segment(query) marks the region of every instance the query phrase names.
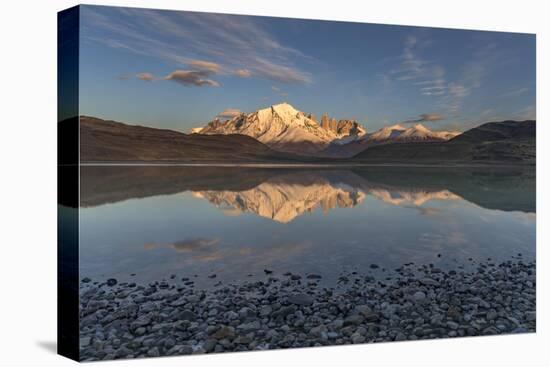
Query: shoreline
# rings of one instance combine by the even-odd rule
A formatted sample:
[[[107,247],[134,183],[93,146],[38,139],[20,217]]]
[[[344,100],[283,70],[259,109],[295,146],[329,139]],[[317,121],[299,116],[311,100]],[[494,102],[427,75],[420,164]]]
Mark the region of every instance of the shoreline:
[[[226,284],[207,290],[196,290],[192,279],[174,279],[172,283],[159,280],[148,284],[120,283],[113,279],[96,284],[90,279],[83,279],[80,288],[80,331],[81,361],[273,349],[471,336],[536,332],[536,261],[525,261],[519,257],[497,264],[488,259],[472,270],[442,270],[431,265],[406,264],[387,273],[392,279],[375,279],[365,271],[348,273],[339,277],[337,282],[346,285],[345,289],[321,287],[321,275],[267,274],[263,280]]]
[[[150,161],[152,162],[81,162],[77,165],[86,167],[117,166],[171,166],[194,167],[238,167],[261,168],[337,168],[341,167],[345,168],[352,167],[396,167],[447,168],[485,168],[489,167],[498,168],[505,168],[509,167],[520,168],[534,168],[537,166],[533,163],[525,164],[517,164],[492,162],[479,164],[459,163],[454,164],[432,163],[434,164],[427,163],[423,164],[419,163],[374,163],[346,162],[338,163],[334,162],[320,163],[229,163],[213,162],[195,163]],[[76,164],[68,166],[75,166]]]

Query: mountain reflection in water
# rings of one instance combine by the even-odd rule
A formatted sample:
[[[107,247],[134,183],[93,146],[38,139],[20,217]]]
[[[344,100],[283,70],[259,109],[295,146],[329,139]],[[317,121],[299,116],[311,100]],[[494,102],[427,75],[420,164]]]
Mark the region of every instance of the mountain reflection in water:
[[[251,213],[283,223],[288,223],[303,214],[320,208],[324,214],[335,208],[351,208],[363,202],[366,197],[370,195],[386,203],[394,205],[420,207],[427,202],[433,200],[459,200],[460,197],[447,190],[433,190],[435,191],[395,189],[380,187],[360,182],[360,179],[355,181],[359,186],[353,186],[342,183],[332,183],[321,174],[311,173],[285,174],[269,180],[252,189],[240,191],[213,190],[209,191],[194,191],[193,195],[198,198],[206,199],[228,215],[236,215],[246,212]],[[298,183],[298,176],[305,175],[304,180],[308,183]]]
[[[207,200],[228,215],[238,215],[242,213],[251,213],[283,223],[287,223],[304,214],[320,208],[324,213],[336,208],[351,208],[364,201],[368,195],[386,203],[406,207],[421,207],[427,202],[437,200],[465,200],[482,207],[508,211],[535,212],[535,170],[515,169],[419,168],[375,167],[348,169],[304,169],[212,167],[82,167],[82,180],[81,203],[83,207],[95,206],[130,199],[192,191],[195,197]]]
[[[346,208],[353,207],[364,200],[366,194],[361,189],[342,184],[334,184],[321,175],[309,173],[299,173],[294,175],[288,174],[283,174],[270,179],[251,189],[241,191],[213,190],[192,192],[195,197],[206,199],[229,215],[242,212],[248,212],[283,223],[288,223],[304,213],[310,212],[320,207],[326,213],[333,208]]]

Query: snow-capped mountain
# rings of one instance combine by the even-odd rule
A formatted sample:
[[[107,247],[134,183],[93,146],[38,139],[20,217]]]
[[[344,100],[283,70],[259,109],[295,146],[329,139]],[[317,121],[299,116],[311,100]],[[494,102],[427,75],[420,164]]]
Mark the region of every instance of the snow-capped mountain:
[[[203,129],[203,127],[198,127],[194,128],[191,128],[189,132],[191,134],[196,134],[200,133]]]
[[[417,124],[407,128],[399,124],[387,126],[371,133],[356,137],[342,144],[341,141],[336,140],[322,153],[325,155],[339,157],[350,157],[371,146],[384,144],[399,143],[422,142],[441,142],[446,141],[460,134],[460,132],[454,131],[432,131],[421,124]]]
[[[367,141],[367,140],[372,141],[383,141],[392,139],[393,140],[397,139],[406,129],[402,125],[397,124],[390,126],[386,126],[374,132],[369,134],[361,139]]]
[[[446,141],[459,134],[461,132],[451,131],[432,131],[421,124],[417,124],[408,128],[403,127],[402,125],[397,124],[390,126],[384,127],[370,134],[367,134],[359,139],[366,142],[373,143],[406,142],[414,142],[423,141],[427,142],[432,141]]]
[[[340,130],[337,122],[334,128],[326,128],[317,123],[314,117],[297,110],[288,103],[281,103],[247,114],[243,113],[226,121],[215,119],[202,129],[196,127],[193,131],[202,134],[244,134],[255,138],[276,150],[304,154],[314,154],[326,148],[332,141],[351,135],[364,134],[364,130],[355,122],[344,123],[340,124]]]
[[[442,131],[433,131],[420,124],[415,125],[408,128],[398,124],[385,127],[371,133],[367,133],[366,129],[353,120],[331,118],[324,113],[319,124],[314,115],[301,112],[288,103],[281,103],[250,113],[242,113],[228,120],[214,119],[205,126],[192,129],[190,133],[205,134],[241,134],[250,136],[276,150],[307,155],[316,155],[340,157],[350,157],[363,150],[373,145],[408,142],[440,142],[448,140],[459,134],[458,132]]]

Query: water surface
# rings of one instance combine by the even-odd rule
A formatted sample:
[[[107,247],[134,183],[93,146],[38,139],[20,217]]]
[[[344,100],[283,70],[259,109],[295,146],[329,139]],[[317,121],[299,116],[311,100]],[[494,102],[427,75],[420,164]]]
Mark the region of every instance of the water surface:
[[[193,278],[199,287],[211,287],[219,283],[265,278],[264,269],[279,275],[286,272],[321,275],[325,284],[333,284],[343,270],[369,272],[380,277],[404,263],[430,264],[445,269],[472,266],[473,262],[490,258],[496,261],[507,260],[519,253],[526,259],[535,259],[535,170],[499,169],[366,167],[353,169],[200,167],[104,167],[81,167],[80,267],[82,275],[100,281],[113,277],[121,281],[150,282],[176,276],[176,280],[186,277]],[[379,268],[371,269],[371,264],[377,264]]]

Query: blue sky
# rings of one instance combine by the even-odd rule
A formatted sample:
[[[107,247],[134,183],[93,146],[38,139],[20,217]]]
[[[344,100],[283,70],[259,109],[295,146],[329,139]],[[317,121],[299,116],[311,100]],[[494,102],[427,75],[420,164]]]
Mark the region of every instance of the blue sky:
[[[301,111],[319,116],[326,111],[332,118],[355,118],[371,131],[393,123],[418,121],[433,129],[467,129],[486,121],[535,118],[535,35],[524,34],[472,31],[338,22],[109,7],[81,6],[80,113],[125,122],[186,131],[192,127],[201,126],[218,115],[231,116],[238,111],[249,112],[280,102],[288,102]]]

